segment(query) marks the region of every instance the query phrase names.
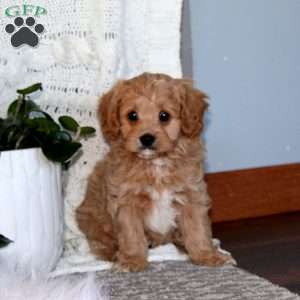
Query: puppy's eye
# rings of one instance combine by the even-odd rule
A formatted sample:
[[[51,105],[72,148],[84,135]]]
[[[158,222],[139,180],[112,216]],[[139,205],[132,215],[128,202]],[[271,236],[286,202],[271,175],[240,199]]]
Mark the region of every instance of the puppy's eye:
[[[159,113],[159,120],[162,122],[168,122],[170,119],[170,114],[168,112],[162,111]]]
[[[137,121],[138,119],[138,115],[136,111],[132,111],[128,113],[128,120],[132,121],[133,122]]]

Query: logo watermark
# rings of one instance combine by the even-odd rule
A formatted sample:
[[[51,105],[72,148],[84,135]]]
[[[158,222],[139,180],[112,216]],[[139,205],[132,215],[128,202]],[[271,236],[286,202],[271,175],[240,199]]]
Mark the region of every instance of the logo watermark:
[[[45,27],[41,24],[36,21],[35,19],[47,14],[47,10],[41,6],[37,6],[26,4],[22,5],[17,5],[9,7],[5,9],[5,15],[10,18],[14,18],[13,22],[6,25],[5,30],[11,37],[11,43],[13,47],[17,48],[24,45],[27,45],[31,47],[36,47],[39,43],[40,35],[45,31]]]

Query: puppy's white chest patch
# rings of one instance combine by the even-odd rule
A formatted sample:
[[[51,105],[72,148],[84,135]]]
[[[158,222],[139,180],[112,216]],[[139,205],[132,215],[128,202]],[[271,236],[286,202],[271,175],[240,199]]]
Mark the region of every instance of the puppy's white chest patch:
[[[162,192],[158,192],[153,188],[149,188],[148,191],[149,195],[152,200],[152,208],[146,218],[146,226],[154,232],[162,234],[166,234],[173,228],[177,226],[175,220],[177,213],[176,209],[172,205],[173,201],[175,200],[175,196],[173,191],[167,190],[163,190]]]

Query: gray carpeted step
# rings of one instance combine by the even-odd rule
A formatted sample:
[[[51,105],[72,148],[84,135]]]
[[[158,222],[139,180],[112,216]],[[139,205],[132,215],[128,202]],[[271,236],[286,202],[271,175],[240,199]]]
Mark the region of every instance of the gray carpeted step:
[[[145,272],[135,273],[120,273],[109,271],[99,272],[98,278],[105,282],[109,290],[111,300],[159,300],[163,299],[180,300],[190,299],[213,300],[243,300],[252,299],[293,300],[300,299],[300,297],[292,293],[285,289],[272,284],[266,280],[235,267],[231,266],[227,266],[220,268],[199,267],[187,262],[165,262],[163,263],[153,263]]]

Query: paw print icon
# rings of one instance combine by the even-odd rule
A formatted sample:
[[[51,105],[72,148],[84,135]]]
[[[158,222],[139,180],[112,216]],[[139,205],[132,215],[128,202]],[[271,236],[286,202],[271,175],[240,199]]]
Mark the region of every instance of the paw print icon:
[[[22,45],[27,45],[32,47],[36,47],[38,45],[39,41],[39,36],[43,33],[45,29],[43,25],[41,24],[36,24],[36,20],[32,17],[28,17],[25,21],[22,17],[18,17],[14,19],[14,24],[10,24],[6,25],[5,30],[7,33],[11,35],[11,42],[12,46],[16,48],[21,46]]]

